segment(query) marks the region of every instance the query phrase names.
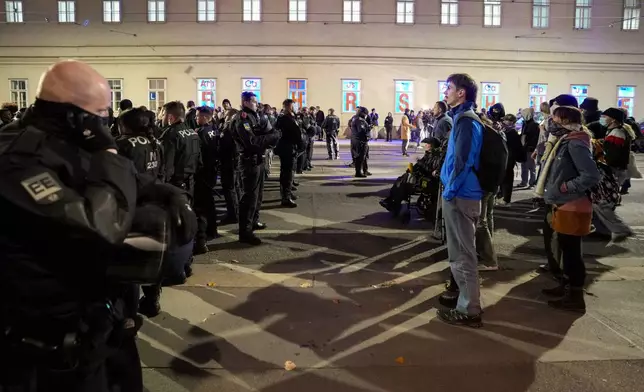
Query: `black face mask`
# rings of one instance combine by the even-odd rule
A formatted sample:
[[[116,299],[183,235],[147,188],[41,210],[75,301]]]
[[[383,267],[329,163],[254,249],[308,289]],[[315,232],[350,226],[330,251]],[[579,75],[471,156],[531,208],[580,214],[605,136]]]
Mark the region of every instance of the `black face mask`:
[[[88,112],[81,108],[71,104],[52,102],[39,99],[36,99],[34,106],[35,112],[42,117],[60,120],[64,121],[65,124],[74,135],[82,135],[88,130],[94,133],[105,133],[109,134],[109,117],[102,117]]]

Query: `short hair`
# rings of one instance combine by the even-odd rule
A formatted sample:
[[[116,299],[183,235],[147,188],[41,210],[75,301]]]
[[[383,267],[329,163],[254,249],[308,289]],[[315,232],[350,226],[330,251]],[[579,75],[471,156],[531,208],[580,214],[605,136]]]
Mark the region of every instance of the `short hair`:
[[[185,119],[185,106],[179,101],[173,101],[166,103],[163,107],[163,108],[166,114],[170,114],[176,117],[181,119]]]
[[[333,114],[334,112],[335,114],[335,111],[332,107],[331,109],[330,107],[329,112]]]
[[[197,108],[197,112],[200,113],[202,113],[207,116],[212,116],[214,112],[213,109],[207,106],[201,106]]]
[[[290,105],[294,104],[294,100],[292,99],[285,99],[282,104],[284,106]]]
[[[121,100],[119,104],[119,109],[122,111],[133,108],[133,104],[131,100],[127,99],[123,99],[125,100]]]
[[[222,106],[223,106],[227,103],[232,106],[230,100],[228,99],[224,99],[222,102]]]
[[[549,103],[544,101],[540,105],[540,111],[545,114],[550,114],[550,107]]]
[[[446,113],[448,110],[449,109],[447,103],[443,101],[437,101],[436,103],[440,108],[443,113]]]
[[[242,91],[241,98],[242,102],[250,102],[253,97],[257,97],[256,94],[250,91],[244,91],[243,93]]]
[[[187,103],[187,107],[190,108],[194,107],[196,106],[194,101],[190,100]]]
[[[451,74],[447,79],[447,83],[453,83],[456,88],[459,89],[465,90],[465,97],[467,101],[471,101],[476,102],[477,98],[478,88],[476,83],[470,75],[466,74]]]
[[[515,115],[511,114],[506,114],[502,119],[503,121],[507,121],[512,123],[516,123],[517,119]]]
[[[571,124],[583,124],[583,116],[582,111],[574,107],[568,106],[560,106],[553,111],[553,115],[560,118],[564,123]]]

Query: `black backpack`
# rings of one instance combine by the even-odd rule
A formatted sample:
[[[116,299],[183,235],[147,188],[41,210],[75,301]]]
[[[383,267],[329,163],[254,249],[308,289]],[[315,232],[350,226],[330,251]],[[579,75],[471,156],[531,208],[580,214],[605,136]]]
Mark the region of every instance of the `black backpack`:
[[[465,117],[470,118],[479,123],[483,126],[483,137],[479,161],[479,168],[474,170],[478,178],[480,186],[484,192],[497,192],[498,188],[502,183],[505,176],[508,159],[508,149],[505,134],[497,131],[489,125],[483,123],[477,115],[472,110],[468,110],[458,116],[459,120]]]

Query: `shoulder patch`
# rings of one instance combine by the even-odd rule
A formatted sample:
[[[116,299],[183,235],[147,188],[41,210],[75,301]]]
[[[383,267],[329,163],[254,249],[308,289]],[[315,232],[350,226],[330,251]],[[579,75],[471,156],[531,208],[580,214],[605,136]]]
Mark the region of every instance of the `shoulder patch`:
[[[244,123],[244,127],[247,131],[251,131],[251,129],[250,124],[246,123]]]
[[[41,204],[51,204],[61,199],[63,194],[63,190],[60,184],[55,180],[51,174],[44,172],[44,173],[31,177],[21,182],[21,184],[36,203]]]
[[[247,119],[247,113],[242,111],[241,114],[241,118],[245,119],[246,117]]]

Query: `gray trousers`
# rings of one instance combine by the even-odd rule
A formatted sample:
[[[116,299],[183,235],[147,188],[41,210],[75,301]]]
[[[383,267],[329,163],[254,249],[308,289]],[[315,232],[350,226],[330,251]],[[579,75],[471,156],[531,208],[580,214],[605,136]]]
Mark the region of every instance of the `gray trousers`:
[[[464,314],[475,316],[481,314],[479,277],[475,238],[476,227],[481,213],[481,202],[477,200],[469,200],[457,198],[448,201],[443,199],[442,205],[446,231],[447,241],[448,257],[452,274],[459,288],[459,295],[456,310]]]
[[[485,192],[481,203],[481,212],[476,231],[476,249],[482,263],[488,266],[494,266],[498,265],[498,259],[494,248],[492,239],[494,230],[493,208],[494,209],[495,194],[491,192]]]

